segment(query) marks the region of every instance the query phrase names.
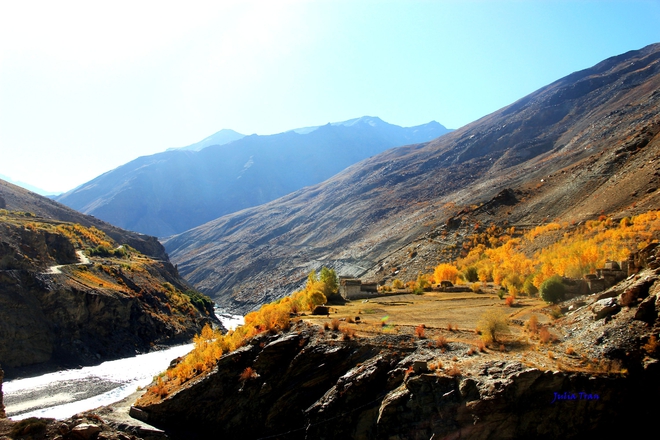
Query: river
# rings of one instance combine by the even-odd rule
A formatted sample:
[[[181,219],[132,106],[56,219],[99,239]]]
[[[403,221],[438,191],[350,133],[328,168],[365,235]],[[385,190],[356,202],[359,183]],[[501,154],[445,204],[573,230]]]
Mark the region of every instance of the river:
[[[194,347],[192,343],[163,350],[107,362],[94,366],[60,371],[29,378],[12,380],[3,383],[4,402],[7,416],[15,420],[31,417],[42,417],[65,419],[77,413],[113,403],[130,395],[139,387],[144,387],[151,383],[154,377],[166,369],[172,360],[186,354]],[[232,329],[243,322],[242,317],[217,310],[216,314],[226,328]]]

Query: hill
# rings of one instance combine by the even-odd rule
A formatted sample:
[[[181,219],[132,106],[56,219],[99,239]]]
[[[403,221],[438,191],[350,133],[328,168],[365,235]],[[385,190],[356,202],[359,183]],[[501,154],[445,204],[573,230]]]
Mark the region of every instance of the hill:
[[[299,287],[309,271],[323,265],[334,268],[341,275],[361,276],[384,282],[394,274],[411,279],[439,263],[460,256],[463,241],[478,228],[491,224],[531,227],[553,219],[576,223],[602,215],[624,216],[657,208],[660,195],[658,188],[660,144],[660,44],[656,44],[607,59],[589,69],[573,73],[477,121],[430,142],[392,149],[356,164],[328,180],[257,207],[230,214],[164,241],[165,247],[185,278],[223,305],[245,312]]]
[[[298,189],[321,182],[356,162],[395,146],[427,141],[446,133],[447,129],[435,122],[416,127],[404,128],[388,124],[377,118],[365,117],[343,123],[305,129],[303,134],[293,131],[267,136],[250,135],[223,145],[204,146],[199,152],[196,148],[175,150],[139,158],[100,176],[57,198],[61,203],[124,228],[161,237],[179,233],[224,215],[268,202]]]
[[[151,350],[159,345],[188,342],[206,323],[217,322],[211,301],[191,288],[180,276],[155,238],[121,230],[0,180],[0,338],[0,363],[9,376],[31,372],[87,365]]]

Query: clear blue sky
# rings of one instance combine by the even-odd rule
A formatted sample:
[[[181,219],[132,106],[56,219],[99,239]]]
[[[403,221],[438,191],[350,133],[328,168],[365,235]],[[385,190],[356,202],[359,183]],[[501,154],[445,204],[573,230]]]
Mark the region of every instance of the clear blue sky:
[[[0,174],[52,191],[66,191],[139,156],[191,144],[225,127],[247,134],[270,134],[304,126],[319,125],[366,115],[377,116],[390,123],[408,127],[434,120],[454,129],[490,113],[559,78],[610,57],[660,40],[660,1],[648,1],[313,1],[191,1],[25,2],[0,0]]]

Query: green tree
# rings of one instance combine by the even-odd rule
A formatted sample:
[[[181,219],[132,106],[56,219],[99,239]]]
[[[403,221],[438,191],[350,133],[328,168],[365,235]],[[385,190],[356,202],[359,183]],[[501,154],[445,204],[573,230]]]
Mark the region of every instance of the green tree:
[[[319,279],[324,285],[323,292],[325,296],[329,298],[338,294],[338,290],[339,285],[338,278],[334,269],[330,269],[324,266],[321,270],[319,277]]]
[[[559,302],[564,299],[565,291],[565,287],[560,276],[554,275],[542,283],[539,290],[541,298],[545,301],[549,303],[555,303]]]
[[[479,280],[478,272],[476,267],[472,266],[469,266],[464,270],[463,275],[465,281],[471,282],[475,282]]]
[[[538,289],[536,287],[533,283],[533,277],[528,277],[525,281],[525,282],[523,286],[523,290],[530,296],[534,296],[538,293]]]

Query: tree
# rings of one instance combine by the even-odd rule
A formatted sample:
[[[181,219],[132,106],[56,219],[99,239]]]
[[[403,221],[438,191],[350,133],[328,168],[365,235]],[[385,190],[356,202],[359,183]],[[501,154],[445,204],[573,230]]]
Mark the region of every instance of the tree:
[[[475,282],[479,280],[478,272],[476,267],[472,266],[468,266],[464,271],[463,274],[465,281],[471,282]]]
[[[509,333],[508,320],[505,314],[500,311],[494,310],[489,310],[482,315],[478,323],[478,327],[482,334],[482,339],[487,343],[494,342],[498,342],[497,338],[501,333]]]
[[[451,282],[455,284],[458,277],[458,270],[454,265],[444,263],[437,266],[434,271],[434,279],[436,283],[447,280]]]
[[[561,301],[564,297],[565,291],[565,287],[560,276],[554,275],[542,283],[539,290],[541,298],[545,301],[549,303],[556,303]]]
[[[338,294],[338,278],[334,269],[329,269],[324,266],[321,270],[320,274],[319,279],[324,285],[323,293],[329,298]]]

